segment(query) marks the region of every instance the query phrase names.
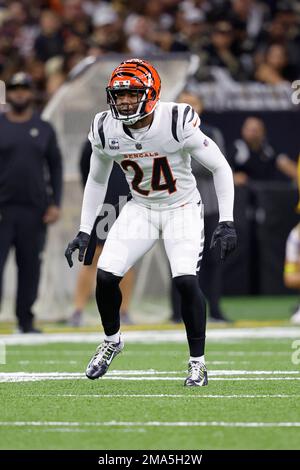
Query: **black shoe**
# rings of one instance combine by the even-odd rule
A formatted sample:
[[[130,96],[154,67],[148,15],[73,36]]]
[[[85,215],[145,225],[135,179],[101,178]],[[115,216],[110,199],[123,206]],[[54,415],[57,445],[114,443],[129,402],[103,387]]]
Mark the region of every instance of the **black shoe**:
[[[34,334],[38,334],[42,333],[42,330],[36,328],[32,326],[30,327],[20,327],[19,325],[16,332],[21,334],[25,334],[29,333]]]
[[[227,318],[226,318],[222,312],[213,312],[215,313],[210,313],[210,315],[208,321],[215,322],[223,322],[230,323],[233,321]]]
[[[172,316],[170,319],[170,323],[171,322],[175,324],[179,324],[182,323],[183,320],[181,319],[183,318],[177,317]]]

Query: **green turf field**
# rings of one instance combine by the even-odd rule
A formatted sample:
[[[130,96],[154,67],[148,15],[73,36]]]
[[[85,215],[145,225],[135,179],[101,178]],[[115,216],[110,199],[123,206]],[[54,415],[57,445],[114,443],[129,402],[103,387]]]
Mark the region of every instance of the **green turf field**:
[[[246,327],[279,325],[286,326],[290,324],[290,318],[299,302],[299,296],[248,297],[245,296],[241,297],[224,297],[221,302],[223,310],[227,318],[234,322],[234,326],[239,326]],[[133,310],[132,317],[136,325],[128,327],[131,329],[148,329],[150,324],[158,328],[173,329],[177,326],[169,322],[170,314],[170,307],[168,298],[156,297],[158,298],[149,297],[138,303],[133,302],[132,309]],[[50,318],[38,319],[37,326],[42,328],[43,332],[47,333],[51,332],[78,331],[78,329],[68,327],[64,324],[68,316],[66,307],[64,307],[59,319],[54,320]],[[96,304],[94,299],[92,299],[86,309],[84,317],[84,326],[80,328],[80,331],[99,331],[101,328]],[[13,333],[15,329],[15,322],[11,315],[9,319],[3,320],[2,314],[0,317],[0,335]],[[210,327],[220,327],[220,324],[209,324]],[[233,326],[230,324],[223,324],[222,327]]]
[[[300,343],[295,343],[300,336],[300,328],[295,329],[290,338],[280,337],[284,327],[280,327],[274,337],[257,339],[235,337],[233,328],[233,335],[208,338],[206,355],[209,374],[209,386],[200,388],[183,388],[183,382],[186,375],[187,357],[187,348],[183,341],[143,343],[130,341],[126,344],[124,352],[113,361],[110,371],[102,380],[90,381],[84,377],[84,370],[96,344],[92,342],[31,344],[24,345],[14,344],[7,346],[7,365],[0,365],[0,396],[1,406],[0,429],[0,449],[185,449],[298,449],[300,445],[300,356],[295,348],[300,349]]]

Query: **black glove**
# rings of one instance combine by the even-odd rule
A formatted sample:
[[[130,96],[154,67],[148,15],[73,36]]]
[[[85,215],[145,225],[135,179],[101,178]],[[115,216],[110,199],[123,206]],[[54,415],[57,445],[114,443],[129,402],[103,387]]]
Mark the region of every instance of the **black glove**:
[[[228,255],[231,252],[236,248],[237,242],[237,237],[235,228],[233,222],[229,221],[225,221],[219,223],[213,234],[210,246],[210,248],[214,248],[217,244],[220,239],[221,251],[221,259],[224,260]]]
[[[81,263],[83,260],[85,251],[88,245],[89,241],[90,235],[84,232],[79,232],[74,240],[69,243],[66,250],[65,251],[65,256],[67,259],[69,266],[72,267],[73,265],[72,256],[73,252],[77,249],[79,250],[78,259]]]

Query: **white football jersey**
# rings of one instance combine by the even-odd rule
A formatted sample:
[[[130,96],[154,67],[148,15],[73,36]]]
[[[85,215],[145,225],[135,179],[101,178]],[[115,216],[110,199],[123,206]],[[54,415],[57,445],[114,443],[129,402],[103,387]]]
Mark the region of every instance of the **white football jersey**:
[[[97,213],[103,204],[110,172],[114,161],[118,162],[124,171],[134,199],[140,205],[157,210],[165,210],[172,209],[191,202],[198,203],[201,198],[196,186],[196,182],[191,170],[191,156],[202,165],[213,173],[214,184],[218,200],[220,221],[228,221],[233,220],[233,211],[234,189],[232,172],[224,156],[216,144],[199,129],[200,119],[190,105],[173,103],[160,103],[154,111],[154,118],[151,125],[148,129],[133,129],[126,126],[120,121],[113,118],[109,110],[96,115],[92,123],[89,137],[93,149],[89,174],[84,193],[81,215],[80,231],[90,233]]]
[[[153,122],[148,130],[137,130],[127,127],[120,121],[113,118],[110,111],[98,113],[93,120],[89,136],[92,146],[100,152],[101,158],[110,159],[118,162],[123,170],[135,201],[148,207],[155,205],[155,209],[166,209],[176,207],[189,202],[201,200],[196,186],[196,182],[191,170],[191,157],[184,147],[185,142],[192,133],[199,132],[200,118],[190,106],[186,104],[168,103],[164,102],[159,104],[155,110]]]

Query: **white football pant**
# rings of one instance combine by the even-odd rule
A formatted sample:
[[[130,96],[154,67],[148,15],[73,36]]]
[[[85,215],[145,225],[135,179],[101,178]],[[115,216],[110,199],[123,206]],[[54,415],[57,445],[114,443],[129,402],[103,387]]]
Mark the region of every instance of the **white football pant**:
[[[148,252],[159,238],[163,238],[167,256],[169,260],[173,277],[185,275],[195,275],[200,268],[200,263],[202,256],[204,241],[203,205],[195,203],[186,204],[178,208],[170,210],[156,210],[142,206],[131,200],[124,207],[109,232],[102,252],[98,262],[98,268],[121,277],[146,253]]]

